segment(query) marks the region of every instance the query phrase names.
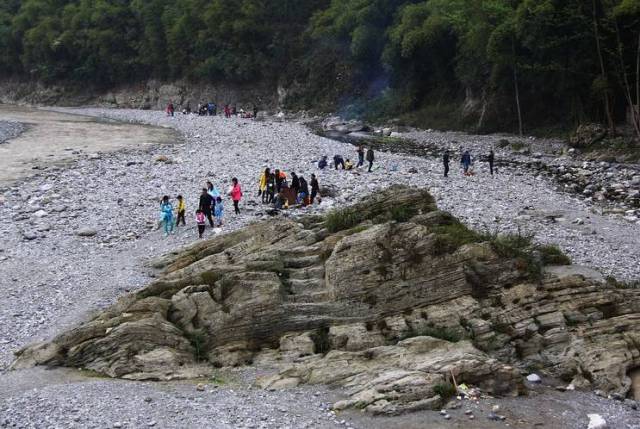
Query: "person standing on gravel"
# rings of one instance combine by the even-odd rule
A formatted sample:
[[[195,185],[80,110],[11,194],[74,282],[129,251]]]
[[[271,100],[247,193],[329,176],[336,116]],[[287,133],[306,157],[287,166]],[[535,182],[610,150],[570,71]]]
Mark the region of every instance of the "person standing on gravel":
[[[276,181],[275,174],[273,173],[269,173],[271,174],[267,177],[266,190],[267,197],[266,201],[268,204],[272,203],[275,197],[276,189]]]
[[[229,193],[233,202],[235,214],[238,215],[240,214],[239,203],[242,197],[242,190],[237,178],[233,177],[232,180],[232,187]]]
[[[173,207],[169,200],[169,197],[165,195],[162,199],[160,207],[161,213],[161,217],[163,224],[164,228],[165,236],[167,236],[173,232],[173,225],[174,227],[173,218]]]
[[[291,185],[290,187],[294,192],[297,198],[300,188],[300,181],[298,177],[295,172],[291,172]]]
[[[319,184],[317,178],[315,174],[311,174],[311,179],[310,183],[311,187],[310,202],[310,204],[313,204],[314,200],[318,194],[319,192]]]
[[[301,204],[302,202],[303,206],[305,206],[309,205],[310,201],[309,196],[309,189],[307,181],[305,180],[303,176],[299,176],[299,185],[300,185],[298,197]]]
[[[461,158],[461,162],[465,176],[469,174],[469,168],[471,164],[471,156],[468,150],[465,150]]]
[[[364,165],[365,151],[364,147],[361,145],[359,145],[357,150],[358,160],[356,168],[359,168],[363,166]]]
[[[443,160],[444,170],[444,177],[448,177],[449,167],[450,158],[450,154],[448,150],[445,150],[442,160]]]
[[[176,226],[177,228],[182,220],[183,227],[184,226],[186,226],[185,216],[186,212],[186,206],[183,198],[182,195],[178,195],[177,198],[178,203],[177,208],[177,215]]]
[[[208,220],[211,227],[214,228],[214,222],[212,216],[212,211],[213,199],[206,188],[203,188],[202,191],[199,202],[199,210],[203,210],[202,211]]]
[[[223,224],[223,217],[224,211],[223,202],[221,197],[217,197],[215,207],[215,211],[214,213],[217,227],[221,227]]]
[[[198,233],[198,236],[200,239],[203,238],[203,234],[205,230],[206,224],[206,218],[204,213],[202,210],[198,209],[197,211],[196,209],[196,221]]]
[[[262,196],[262,202],[263,204],[267,202],[268,201],[267,186],[268,181],[271,175],[270,168],[266,167],[260,178],[258,196]]]
[[[495,155],[493,149],[491,149],[487,159],[489,164],[490,172],[490,173],[493,177],[494,171],[494,167]]]
[[[367,152],[366,153],[366,159],[369,163],[368,172],[372,172],[372,169],[375,158],[374,152],[372,148],[368,148]]]

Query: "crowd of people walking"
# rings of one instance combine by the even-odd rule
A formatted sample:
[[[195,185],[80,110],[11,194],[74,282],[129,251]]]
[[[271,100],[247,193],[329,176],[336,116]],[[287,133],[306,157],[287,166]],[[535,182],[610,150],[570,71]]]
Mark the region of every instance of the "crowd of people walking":
[[[461,155],[460,162],[464,176],[471,176],[475,175],[473,164],[474,166],[474,161],[469,150],[464,150]],[[449,150],[445,150],[445,151],[442,157],[443,167],[444,173],[444,177],[448,177],[450,169],[450,163],[451,155]],[[495,171],[494,167],[495,159],[495,152],[491,149],[488,154],[482,158],[488,163],[489,167],[490,175],[493,176]]]

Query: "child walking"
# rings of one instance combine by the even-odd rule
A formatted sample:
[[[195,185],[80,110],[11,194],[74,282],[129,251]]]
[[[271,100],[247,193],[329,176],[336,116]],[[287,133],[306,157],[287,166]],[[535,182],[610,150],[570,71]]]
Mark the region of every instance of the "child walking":
[[[183,225],[186,225],[185,216],[186,210],[186,206],[183,198],[182,195],[178,195],[177,198],[178,202],[177,209],[177,216],[176,227],[180,225],[181,220]]]
[[[173,231],[173,207],[169,200],[169,197],[165,195],[162,200],[160,205],[161,213],[161,217],[164,227],[165,237],[174,232]]]
[[[233,177],[235,178],[232,178],[232,187],[230,193],[234,206],[235,214],[238,215],[240,214],[239,203],[242,197],[242,191],[239,183],[237,178]]]
[[[206,217],[204,213],[201,209],[197,209],[199,210],[196,210],[196,218],[195,218],[197,226],[198,233],[198,237],[201,239],[203,238],[203,234],[205,230],[206,224]]]
[[[215,211],[214,209],[215,214],[216,226],[221,227],[223,223],[222,221],[224,212],[223,202],[221,197],[217,197],[216,202]]]

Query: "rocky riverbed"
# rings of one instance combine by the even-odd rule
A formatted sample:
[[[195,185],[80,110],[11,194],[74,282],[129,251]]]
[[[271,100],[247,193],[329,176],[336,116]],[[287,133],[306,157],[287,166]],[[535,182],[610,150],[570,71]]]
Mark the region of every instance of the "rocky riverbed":
[[[630,280],[640,277],[640,267],[637,263],[639,225],[614,214],[604,214],[589,201],[559,191],[552,177],[533,174],[516,166],[503,168],[493,179],[481,167],[475,177],[464,177],[454,170],[448,179],[442,178],[439,160],[378,152],[378,167],[373,173],[327,170],[318,172],[313,162],[323,155],[341,154],[356,157],[351,146],[316,136],[300,123],[214,118],[180,115],[170,119],[160,112],[124,110],[81,109],[72,113],[117,119],[129,123],[154,125],[178,130],[184,138],[172,145],[154,145],[114,152],[78,153],[71,166],[45,166],[32,177],[4,186],[0,191],[0,232],[4,239],[0,246],[0,277],[4,286],[0,314],[0,364],[5,367],[11,362],[12,352],[26,344],[46,338],[86,317],[88,312],[110,304],[123,293],[140,287],[154,275],[143,268],[144,262],[197,239],[192,217],[200,189],[208,179],[224,190],[235,175],[244,186],[245,196],[240,217],[232,215],[228,200],[224,230],[229,232],[267,215],[256,194],[259,171],[269,165],[308,176],[312,172],[318,174],[321,185],[335,194],[305,212],[324,212],[394,183],[428,187],[439,205],[479,229],[534,232],[538,241],[559,244],[576,262],[597,268],[604,274]],[[38,387],[34,392],[16,391],[0,405],[4,410],[9,404],[40,400],[48,404],[66,398],[83,398],[93,417],[86,426],[104,427],[117,422],[107,411],[127,394],[137,391],[139,384],[123,383],[107,389],[104,382],[80,386],[74,382],[68,387]],[[179,193],[186,196],[189,225],[166,239],[156,228],[158,200],[164,193],[173,197]],[[64,426],[63,414],[53,415],[45,407],[26,417],[14,410],[12,424],[18,427]],[[18,380],[0,376],[0,384],[15,385]],[[138,412],[152,423],[157,415]],[[269,422],[252,427],[280,427]],[[144,419],[130,423],[130,427],[139,427]],[[160,391],[156,384],[143,387]],[[326,424],[340,424],[339,418]],[[327,413],[318,408],[318,417]],[[284,404],[294,397],[283,397]]]
[[[11,139],[16,137],[22,133],[24,129],[24,125],[19,122],[11,121],[0,121],[0,144],[1,144]]]

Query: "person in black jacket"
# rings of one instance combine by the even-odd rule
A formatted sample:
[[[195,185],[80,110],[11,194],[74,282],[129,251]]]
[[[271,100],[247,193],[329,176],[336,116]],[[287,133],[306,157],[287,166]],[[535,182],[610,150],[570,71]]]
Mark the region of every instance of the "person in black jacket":
[[[450,158],[450,154],[448,150],[445,150],[445,152],[442,159],[443,160],[444,170],[444,177],[448,177],[449,167]]]
[[[300,190],[300,181],[298,177],[295,172],[291,172],[291,183],[290,188],[294,190],[296,196],[297,196]]]
[[[300,202],[304,205],[308,205],[310,200],[309,199],[310,195],[309,194],[309,189],[307,181],[305,180],[303,176],[299,176],[299,197]]]
[[[209,222],[211,227],[214,228],[214,223],[212,215],[212,210],[213,200],[212,196],[208,193],[206,188],[203,187],[199,202],[199,208],[205,215]]]
[[[488,159],[488,161],[490,169],[490,173],[493,177],[494,171],[494,165],[495,155],[493,150],[491,149],[487,159]]]
[[[369,163],[368,172],[371,172],[375,158],[374,152],[372,148],[368,148],[367,152],[366,153],[366,159]]]
[[[319,192],[319,184],[317,178],[315,174],[311,174],[311,179],[310,183],[311,187],[310,204],[313,204],[314,200],[318,194]]]

